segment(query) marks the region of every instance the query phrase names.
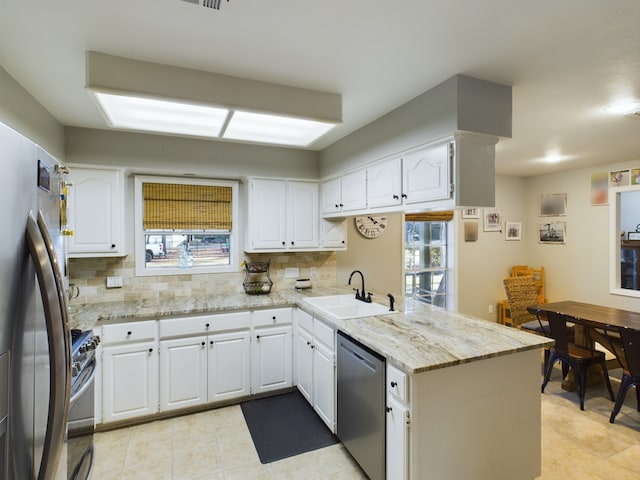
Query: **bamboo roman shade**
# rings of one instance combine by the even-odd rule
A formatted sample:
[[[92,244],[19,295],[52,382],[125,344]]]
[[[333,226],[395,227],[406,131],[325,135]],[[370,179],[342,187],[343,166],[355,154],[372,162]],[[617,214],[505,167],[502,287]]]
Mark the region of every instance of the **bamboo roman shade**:
[[[227,186],[193,185],[187,184],[143,183],[144,216],[143,223],[143,230],[231,230],[232,224],[232,188]]]
[[[411,213],[405,215],[405,221],[413,222],[434,221],[451,221],[453,218],[453,211],[447,211],[431,212]]]

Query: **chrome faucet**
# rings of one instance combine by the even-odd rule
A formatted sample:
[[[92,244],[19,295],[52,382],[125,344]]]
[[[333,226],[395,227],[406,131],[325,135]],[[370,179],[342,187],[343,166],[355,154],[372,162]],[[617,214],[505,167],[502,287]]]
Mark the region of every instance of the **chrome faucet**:
[[[358,300],[368,303],[372,303],[371,293],[365,294],[365,282],[363,274],[360,270],[354,270],[349,277],[348,283],[350,286],[353,275],[356,273],[360,274],[362,282],[361,291],[356,288],[353,289],[356,291],[355,298]]]

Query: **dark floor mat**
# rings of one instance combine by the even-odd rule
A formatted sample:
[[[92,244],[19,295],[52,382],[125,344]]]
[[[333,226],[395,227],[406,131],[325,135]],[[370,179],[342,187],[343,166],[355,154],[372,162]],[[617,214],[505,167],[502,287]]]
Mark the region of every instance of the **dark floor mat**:
[[[268,463],[338,443],[337,439],[318,416],[306,400],[297,390],[289,393],[243,402],[241,408],[261,463]]]

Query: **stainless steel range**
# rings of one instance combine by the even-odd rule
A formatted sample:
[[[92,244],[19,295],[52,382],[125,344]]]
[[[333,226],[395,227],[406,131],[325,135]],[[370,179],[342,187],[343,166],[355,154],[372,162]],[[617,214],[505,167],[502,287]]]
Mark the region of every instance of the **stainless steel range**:
[[[89,478],[92,469],[94,455],[93,444],[94,422],[95,384],[96,364],[95,351],[101,339],[90,331],[72,330],[72,352],[71,359],[72,371],[70,404],[68,419],[68,435],[67,472],[69,480],[85,480]]]

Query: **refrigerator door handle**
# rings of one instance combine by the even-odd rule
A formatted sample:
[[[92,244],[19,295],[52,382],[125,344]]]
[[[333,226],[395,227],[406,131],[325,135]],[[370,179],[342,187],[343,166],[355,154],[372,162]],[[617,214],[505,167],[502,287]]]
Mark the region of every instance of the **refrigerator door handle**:
[[[42,233],[31,213],[27,220],[27,245],[35,267],[37,278],[41,293],[47,328],[50,363],[50,394],[47,421],[42,460],[38,474],[38,480],[46,480],[54,478],[61,458],[65,438],[69,401],[69,391],[70,381],[68,355],[68,345],[69,339],[65,338],[66,322],[62,312],[56,280],[53,268]]]

